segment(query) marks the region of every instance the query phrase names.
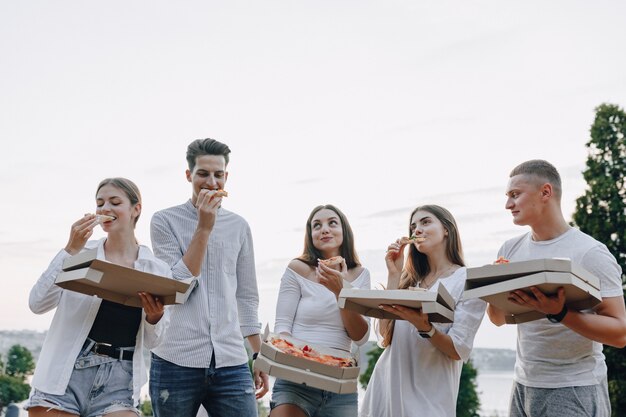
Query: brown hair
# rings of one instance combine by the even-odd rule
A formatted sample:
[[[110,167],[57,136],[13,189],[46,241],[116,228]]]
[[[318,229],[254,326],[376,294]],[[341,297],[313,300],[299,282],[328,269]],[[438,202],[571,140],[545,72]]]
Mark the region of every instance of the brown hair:
[[[207,138],[205,139],[199,139],[195,140],[188,145],[186,156],[188,166],[190,171],[193,171],[196,164],[196,159],[198,156],[209,155],[222,155],[225,159],[225,165],[228,165],[229,161],[229,155],[231,151],[227,145],[214,139]]]
[[[521,175],[533,176],[536,183],[549,183],[552,185],[556,198],[560,201],[562,193],[562,187],[560,174],[559,174],[557,169],[550,163],[544,160],[530,160],[520,164],[513,169],[510,174],[510,177]]]
[[[96,197],[98,192],[103,186],[107,185],[111,185],[119,189],[124,192],[129,199],[132,206],[136,205],[141,203],[141,195],[139,190],[136,184],[130,180],[120,177],[115,177],[113,178],[107,178],[101,181],[98,186],[96,192]],[[141,213],[134,219],[134,225],[136,225]]]
[[[409,218],[409,235],[413,232],[411,229],[411,221],[416,212],[421,211],[425,211],[435,216],[442,224],[447,233],[445,250],[447,258],[452,263],[460,266],[464,266],[463,251],[458,228],[455,220],[451,213],[446,209],[437,205],[425,205],[417,207],[413,210]],[[418,251],[414,245],[410,245],[408,255],[401,275],[398,289],[404,289],[417,286],[430,273],[431,269],[426,255]],[[394,325],[394,320],[390,324],[387,328],[381,330],[383,338],[381,344],[385,347],[390,345],[393,337]]]
[[[323,209],[327,209],[336,213],[340,220],[342,228],[343,237],[343,241],[340,249],[341,255],[345,260],[348,269],[361,265],[356,253],[354,245],[354,238],[352,230],[346,217],[338,208],[330,204],[316,206],[310,214],[306,224],[306,227],[303,253],[297,259],[313,267],[317,266],[317,260],[322,258],[321,252],[314,247],[312,237],[312,220],[316,213]]]

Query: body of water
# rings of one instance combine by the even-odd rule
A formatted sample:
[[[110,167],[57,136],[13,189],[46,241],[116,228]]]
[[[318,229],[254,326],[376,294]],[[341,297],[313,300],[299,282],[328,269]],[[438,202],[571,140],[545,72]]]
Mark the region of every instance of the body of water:
[[[477,383],[481,405],[481,409],[480,413],[481,417],[508,417],[508,411],[511,388],[513,383],[513,371],[484,371],[478,373],[477,379]]]

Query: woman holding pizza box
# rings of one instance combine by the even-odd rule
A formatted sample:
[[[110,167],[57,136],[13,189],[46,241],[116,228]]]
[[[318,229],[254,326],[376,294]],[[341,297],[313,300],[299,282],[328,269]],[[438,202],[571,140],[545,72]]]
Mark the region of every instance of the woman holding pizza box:
[[[149,248],[138,244],[133,230],[141,212],[141,197],[136,184],[124,178],[108,178],[99,183],[96,192],[96,214],[88,214],[73,223],[67,245],[59,252],[31,290],[29,302],[31,310],[38,315],[57,308],[41,351],[32,382],[32,391],[26,406],[31,417],[46,416],[95,416],[136,417],[140,388],[148,381],[142,352],[145,346],[149,348],[158,344],[158,331],[155,327],[164,314],[163,303],[146,293],[139,293],[144,309],[126,306],[79,293],[62,289],[55,285],[55,279],[61,271],[64,260],[87,249],[96,249],[98,259],[162,276],[171,276],[169,266],[154,257]],[[108,236],[100,240],[88,241],[98,223]]]
[[[456,415],[456,406],[462,363],[469,358],[475,334],[482,320],[487,305],[481,300],[460,301],[463,292],[466,276],[459,233],[455,220],[449,211],[437,205],[427,205],[415,208],[410,217],[409,232],[410,238],[401,238],[389,245],[385,259],[388,271],[387,289],[406,289],[413,287],[427,291],[434,291],[442,284],[455,300],[454,322],[450,324],[430,324],[427,314],[423,314],[418,310],[397,305],[384,305],[379,307],[398,316],[403,320],[381,320],[379,324],[382,340],[381,345],[385,348],[376,365],[368,385],[361,410],[361,417],[407,417],[411,416],[452,417]],[[406,264],[403,254],[405,246],[410,246]]]
[[[276,311],[275,332],[292,336],[318,346],[327,347],[350,351],[352,342],[361,345],[369,339],[369,322],[357,313],[338,308],[337,301],[345,280],[355,287],[369,289],[370,277],[368,270],[361,266],[355,251],[353,233],[346,217],[340,210],[332,205],[321,205],[314,208],[307,221],[303,254],[290,262],[282,278]],[[356,393],[338,394],[278,379],[273,388],[271,417],[356,417],[358,413],[358,398]]]

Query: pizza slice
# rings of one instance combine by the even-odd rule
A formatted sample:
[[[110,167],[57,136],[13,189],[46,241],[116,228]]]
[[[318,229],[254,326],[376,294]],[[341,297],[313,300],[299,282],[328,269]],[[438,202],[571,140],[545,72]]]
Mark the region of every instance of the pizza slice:
[[[504,256],[501,256],[492,264],[497,265],[508,264],[510,261],[505,258]]]
[[[112,221],[116,219],[116,217],[108,215],[102,214],[96,214],[96,222],[101,225],[106,222]]]
[[[326,259],[320,259],[319,261],[325,265],[329,267],[340,265],[343,261],[345,259],[341,256],[336,256]]]
[[[422,236],[417,236],[413,235],[410,237],[403,237],[400,239],[400,243],[403,245],[404,245],[416,242],[419,243],[423,242],[427,239],[426,238]]]

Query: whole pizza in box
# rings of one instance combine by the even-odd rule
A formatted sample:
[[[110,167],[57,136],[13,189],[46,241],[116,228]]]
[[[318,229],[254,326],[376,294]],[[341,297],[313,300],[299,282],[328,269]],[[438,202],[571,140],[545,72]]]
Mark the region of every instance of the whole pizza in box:
[[[306,343],[303,347],[299,347],[287,340],[280,337],[272,337],[268,340],[272,345],[284,353],[300,358],[302,358],[326,365],[338,367],[356,367],[356,360],[352,357],[341,357],[328,354],[323,354]]]

